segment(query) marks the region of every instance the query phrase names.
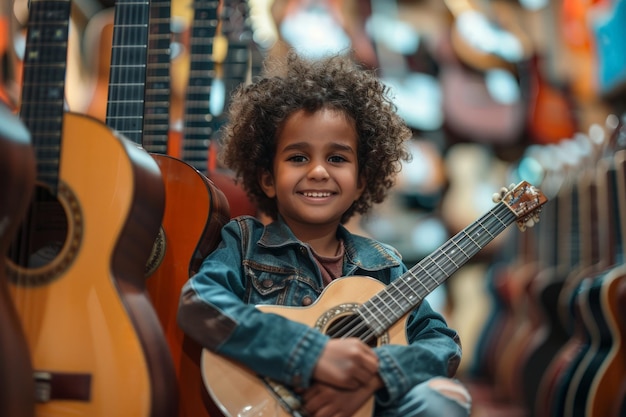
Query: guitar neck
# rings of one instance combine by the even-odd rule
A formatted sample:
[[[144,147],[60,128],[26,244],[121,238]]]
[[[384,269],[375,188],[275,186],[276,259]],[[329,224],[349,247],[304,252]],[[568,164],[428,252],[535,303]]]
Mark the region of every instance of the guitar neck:
[[[516,220],[516,215],[504,201],[497,204],[494,208],[457,234],[371,299],[358,308],[358,313],[376,336],[380,336],[400,319],[421,303],[423,299],[433,291],[477,253]],[[529,203],[538,206],[544,203],[537,200]]]
[[[250,59],[251,29],[246,25],[248,9],[245,2],[226,1],[218,17],[218,1],[195,1],[192,34],[190,42],[191,64],[185,107],[185,119],[183,131],[182,159],[189,163],[205,175],[210,169],[208,163],[209,145],[215,134],[226,120],[225,108],[227,107],[230,95],[237,86],[246,80]],[[225,51],[218,49],[224,45],[215,43],[215,36],[219,30],[220,40],[228,43]],[[216,62],[215,56],[226,52],[223,61]]]
[[[144,117],[143,125],[144,129],[142,143],[147,151],[158,154],[167,154],[168,148],[170,88],[171,84],[170,73],[170,56],[171,34],[170,24],[171,16],[171,7],[170,0],[150,0],[149,30],[145,90]]]
[[[30,6],[26,50],[24,55],[22,93],[22,102],[20,112],[20,117],[30,132],[37,162],[37,179],[47,185],[55,195],[58,186],[59,172],[58,168],[60,160],[64,106],[67,47],[71,4],[70,0],[32,0]]]
[[[107,125],[135,143],[141,145],[144,131],[144,105],[146,82],[147,49],[149,29],[150,2],[133,2],[129,0],[120,0],[115,3],[114,32],[111,53],[111,63],[106,121]]]
[[[213,56],[214,41],[218,23],[218,10],[219,2],[212,0],[194,0],[194,16],[192,24],[190,43],[190,70],[185,102],[183,136],[181,154],[182,159],[203,173],[207,174],[208,143],[213,134],[212,116],[209,111],[212,90],[211,86],[215,75],[215,66]]]

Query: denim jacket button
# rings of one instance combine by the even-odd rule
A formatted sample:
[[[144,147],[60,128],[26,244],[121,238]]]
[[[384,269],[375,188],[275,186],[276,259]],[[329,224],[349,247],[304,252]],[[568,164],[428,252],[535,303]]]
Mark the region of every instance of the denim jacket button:
[[[307,306],[311,305],[313,301],[312,297],[308,296],[305,296],[302,300],[302,306]]]
[[[273,281],[270,279],[266,279],[262,281],[261,284],[263,287],[268,289],[272,287],[273,285]]]

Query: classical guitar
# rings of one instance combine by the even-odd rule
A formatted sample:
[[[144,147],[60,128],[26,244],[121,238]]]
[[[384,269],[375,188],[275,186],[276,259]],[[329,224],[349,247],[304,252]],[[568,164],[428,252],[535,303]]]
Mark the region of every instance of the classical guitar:
[[[562,409],[561,392],[567,380],[569,371],[577,360],[582,341],[581,327],[572,315],[574,302],[581,283],[584,279],[597,273],[602,267],[598,247],[599,223],[597,194],[598,186],[594,178],[594,173],[592,164],[596,160],[585,158],[574,166],[576,173],[568,179],[572,183],[565,185],[571,188],[566,192],[571,192],[571,211],[569,227],[562,229],[571,232],[569,239],[574,241],[564,246],[570,252],[569,259],[574,262],[565,272],[559,292],[553,302],[557,309],[560,329],[554,333],[566,337],[558,341],[553,357],[543,371],[536,390],[535,411],[539,416],[552,417],[558,415]]]
[[[626,373],[625,336],[624,332],[626,321],[620,313],[620,305],[626,294],[626,267],[623,262],[624,256],[621,224],[626,220],[619,207],[620,203],[617,199],[624,193],[618,189],[617,175],[624,175],[624,150],[615,153],[615,163],[611,154],[599,162],[596,171],[596,181],[598,185],[598,206],[601,231],[599,235],[598,250],[601,254],[603,268],[596,273],[585,278],[579,285],[571,306],[580,332],[576,334],[580,348],[564,378],[558,399],[561,415],[578,417],[609,415],[611,406],[619,396],[619,383]]]
[[[170,70],[170,0],[152,0],[150,4],[121,0],[116,5],[113,32],[107,124],[121,132],[148,151],[160,168],[165,188],[165,208],[159,233],[145,271],[147,290],[166,337],[178,382],[179,404],[178,417],[205,414],[203,401],[193,401],[201,391],[201,381],[198,362],[199,353],[190,353],[182,330],[177,326],[176,317],[180,291],[185,282],[198,268],[202,260],[219,243],[219,230],[229,218],[228,204],[222,192],[204,175],[191,165],[167,154],[169,124]],[[212,2],[214,15],[205,15],[204,24],[209,27],[216,22],[216,2]]]
[[[32,378],[32,366],[27,343],[21,324],[10,295],[5,269],[6,267],[5,256],[16,234],[21,220],[25,215],[34,188],[35,174],[35,161],[30,134],[24,125],[13,113],[14,100],[5,88],[11,78],[10,72],[13,67],[9,63],[9,46],[12,41],[10,26],[10,16],[12,12],[5,7],[1,7],[0,20],[0,58],[3,62],[0,71],[0,257],[0,384],[3,388],[0,392],[0,415],[10,417],[34,417],[34,382]]]
[[[591,416],[608,416],[612,408],[618,405],[620,390],[619,382],[626,376],[626,321],[621,307],[626,299],[626,267],[623,262],[624,256],[620,224],[626,220],[619,210],[617,198],[621,194],[616,183],[616,170],[623,176],[624,168],[615,169],[610,162],[602,160],[597,169],[598,180],[601,184],[600,195],[602,202],[600,210],[604,209],[603,215],[604,237],[600,242],[603,255],[606,259],[606,268],[597,274],[587,278],[582,283],[574,304],[575,316],[581,329],[581,349],[576,362],[571,368],[562,390],[562,408],[564,416],[580,417]],[[619,164],[624,164],[624,151],[619,157]]]
[[[380,282],[368,277],[348,277],[335,280],[329,284],[315,303],[308,307],[258,306],[261,311],[279,314],[317,329],[333,337],[358,337],[369,344],[406,344],[405,328],[407,315],[429,294],[514,221],[522,228],[537,221],[540,210],[547,200],[539,190],[527,182],[523,181],[509,190],[505,189],[497,196],[502,198],[492,209],[425,258],[391,284],[385,287]],[[202,358],[203,377],[206,388],[226,415],[271,416],[303,416],[299,399],[296,394],[287,388],[273,381],[261,378],[235,362],[217,355],[205,349]],[[372,416],[373,399],[360,409],[357,416]]]
[[[34,382],[32,378],[32,365],[26,340],[20,321],[13,304],[9,291],[5,269],[5,256],[17,231],[20,220],[24,217],[34,187],[35,175],[35,161],[29,132],[21,122],[4,103],[0,103],[0,220],[0,250],[2,255],[0,266],[0,383],[3,388],[0,392],[0,415],[8,417],[33,417],[35,409],[34,396]]]
[[[164,195],[159,168],[148,154],[101,123],[86,116],[64,112],[64,83],[70,9],[68,0],[33,0],[30,4],[20,117],[30,131],[37,162],[36,184],[31,205],[8,253],[7,272],[12,297],[22,324],[30,350],[36,388],[36,415],[57,416],[77,415],[99,417],[121,416],[170,417],[176,408],[173,367],[158,319],[145,292],[143,273],[163,213]]]

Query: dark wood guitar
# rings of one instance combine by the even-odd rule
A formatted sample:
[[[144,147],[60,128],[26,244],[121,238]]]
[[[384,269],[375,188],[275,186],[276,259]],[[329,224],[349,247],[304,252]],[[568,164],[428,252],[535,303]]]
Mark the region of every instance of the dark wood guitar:
[[[29,131],[4,103],[0,103],[0,220],[0,249],[2,256],[0,267],[0,383],[3,388],[0,392],[0,415],[8,417],[33,417],[35,412],[33,371],[28,347],[22,327],[9,292],[5,268],[5,255],[18,230],[19,223],[24,216],[34,188],[35,178],[35,160]]]
[[[7,256],[7,271],[11,293],[30,349],[36,387],[36,415],[56,416],[79,415],[105,417],[127,415],[148,417],[171,417],[177,409],[173,368],[162,330],[144,287],[144,268],[157,233],[164,206],[164,191],[158,166],[148,154],[98,121],[82,115],[64,112],[64,84],[70,2],[66,0],[34,0],[30,4],[20,117],[30,131],[37,162],[37,181],[32,202]]]
[[[201,262],[218,243],[220,229],[229,218],[228,204],[223,193],[203,174],[189,164],[167,154],[169,124],[170,68],[169,64],[170,32],[169,24],[170,12],[170,0],[152,0],[150,5],[121,0],[117,1],[112,49],[107,123],[147,150],[157,163],[162,173],[166,199],[161,227],[146,268],[146,288],[164,331],[173,361],[178,384],[179,405],[178,416],[199,416],[206,412],[201,396],[201,378],[199,364],[199,349],[193,349],[178,326],[176,320],[180,291],[185,282],[199,267]],[[213,14],[206,15],[203,23],[209,27],[216,24],[216,2],[212,2]]]
[[[541,192],[527,182],[522,182],[510,190],[504,190],[501,201],[476,221],[460,232],[392,283],[386,287],[378,281],[368,277],[348,277],[335,280],[327,287],[316,302],[308,307],[258,306],[262,311],[279,314],[308,325],[334,337],[358,337],[370,345],[387,343],[406,344],[405,328],[407,316],[425,297],[446,280],[489,242],[515,221],[523,228],[530,220],[537,221],[540,209],[547,200]],[[240,365],[205,349],[202,358],[202,368],[205,385],[212,397],[228,415],[243,415],[302,416],[299,397],[286,387],[269,380],[260,378]],[[363,406],[357,416],[372,416],[372,400]]]
[[[619,210],[618,196],[624,193],[619,191],[616,177],[618,171],[623,175],[624,167],[614,165],[612,155],[599,162],[596,171],[601,225],[599,247],[605,267],[595,275],[588,277],[581,283],[572,307],[574,309],[579,331],[578,335],[580,347],[579,352],[569,369],[560,392],[559,402],[561,415],[579,417],[608,415],[619,394],[620,381],[626,374],[625,335],[623,331],[625,318],[620,314],[619,305],[623,300],[626,289],[626,268],[623,262],[623,243],[621,233],[621,223],[626,220]],[[625,163],[624,151],[620,151],[617,163],[621,165]]]
[[[579,317],[580,312],[576,307],[577,300],[581,293],[585,291],[588,278],[595,276],[605,267],[601,253],[599,242],[601,218],[599,214],[601,205],[598,198],[600,187],[595,174],[595,169],[583,163],[578,168],[579,172],[571,189],[577,193],[578,216],[574,217],[571,228],[578,230],[578,254],[571,259],[578,259],[578,265],[569,271],[565,279],[556,300],[562,325],[568,337],[555,354],[544,374],[539,388],[541,397],[537,403],[542,404],[541,409],[544,415],[561,416],[563,412],[564,402],[564,393],[571,377],[572,370],[577,366],[585,341],[584,329],[581,325]]]
[[[12,78],[11,72],[14,68],[10,63],[10,45],[13,41],[10,22],[12,13],[7,4],[0,8],[0,82],[0,220],[0,305],[0,384],[3,388],[0,392],[0,415],[10,417],[34,417],[34,382],[32,378],[33,371],[28,345],[10,294],[6,274],[5,256],[17,232],[20,222],[25,215],[34,187],[36,171],[34,154],[31,144],[30,133],[23,124],[13,113],[14,100],[6,87]]]

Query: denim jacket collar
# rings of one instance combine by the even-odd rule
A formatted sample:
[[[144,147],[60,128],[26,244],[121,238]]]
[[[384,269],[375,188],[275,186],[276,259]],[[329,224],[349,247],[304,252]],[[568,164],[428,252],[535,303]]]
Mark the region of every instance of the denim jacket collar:
[[[399,266],[401,262],[400,254],[394,249],[381,243],[368,238],[350,233],[344,226],[340,224],[337,233],[338,237],[344,241],[346,261],[351,264],[366,271],[368,270],[375,271],[382,268],[395,267]],[[265,247],[284,247],[292,245],[302,245],[302,243],[293,233],[286,223],[280,218],[266,226],[262,235],[258,242],[259,245]]]

